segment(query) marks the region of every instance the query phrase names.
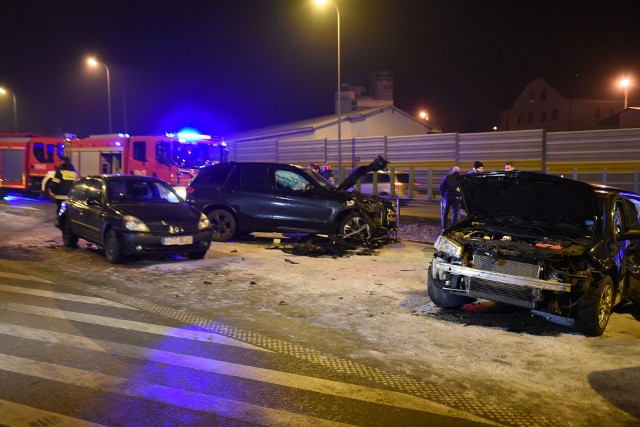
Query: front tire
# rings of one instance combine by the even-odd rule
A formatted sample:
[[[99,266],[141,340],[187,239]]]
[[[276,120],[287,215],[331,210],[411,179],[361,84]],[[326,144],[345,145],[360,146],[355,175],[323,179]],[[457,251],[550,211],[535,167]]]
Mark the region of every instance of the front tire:
[[[72,248],[76,248],[79,238],[71,230],[71,226],[69,218],[64,218],[62,224],[62,237],[64,246]]]
[[[208,213],[207,217],[209,218],[213,232],[213,240],[219,242],[225,242],[231,240],[236,233],[237,229],[237,221],[232,213],[224,209],[217,209]]]
[[[115,231],[111,229],[107,233],[105,237],[104,244],[104,250],[106,259],[109,263],[116,264],[122,261],[122,252],[120,244],[118,241]]]
[[[582,302],[579,304],[575,318],[575,325],[578,330],[587,336],[599,336],[603,334],[608,323],[612,311],[615,294],[611,277],[607,275],[602,278],[598,283],[596,289],[592,289],[584,298]]]
[[[343,238],[347,240],[355,240],[364,241],[368,240],[371,236],[369,227],[364,218],[358,212],[353,212],[346,216],[341,222],[338,229],[338,234]]]
[[[445,281],[434,279],[432,273],[432,268],[429,266],[428,273],[428,293],[431,300],[438,307],[450,309],[457,309],[467,304],[473,303],[476,299],[471,297],[467,297],[443,290],[444,282]]]

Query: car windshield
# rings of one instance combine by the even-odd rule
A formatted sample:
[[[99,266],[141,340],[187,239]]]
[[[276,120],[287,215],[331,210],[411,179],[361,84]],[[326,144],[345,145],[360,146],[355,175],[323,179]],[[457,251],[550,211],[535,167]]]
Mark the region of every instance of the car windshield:
[[[108,200],[113,203],[183,203],[180,198],[170,186],[161,182],[153,180],[116,180],[108,182]]]
[[[316,182],[321,186],[325,188],[330,188],[335,190],[336,186],[319,174],[309,169],[303,169],[304,173],[312,178],[312,180]]]

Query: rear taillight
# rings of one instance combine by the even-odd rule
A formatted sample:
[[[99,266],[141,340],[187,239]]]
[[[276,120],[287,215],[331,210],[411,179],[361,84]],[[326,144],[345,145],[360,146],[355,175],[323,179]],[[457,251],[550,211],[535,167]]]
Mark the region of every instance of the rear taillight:
[[[188,185],[186,188],[186,194],[191,195],[195,193],[195,189],[192,187]]]

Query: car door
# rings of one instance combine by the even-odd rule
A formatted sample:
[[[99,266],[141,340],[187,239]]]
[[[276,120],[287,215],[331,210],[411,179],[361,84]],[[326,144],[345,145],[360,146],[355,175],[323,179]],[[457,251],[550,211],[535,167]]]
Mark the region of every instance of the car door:
[[[239,227],[244,230],[255,231],[271,231],[273,227],[272,221],[274,214],[274,208],[275,204],[273,188],[269,173],[269,168],[267,164],[252,164],[238,164],[229,177],[222,191],[222,199],[237,213]]]
[[[330,223],[333,212],[330,201],[323,198],[317,184],[294,167],[274,166],[272,170],[272,175],[275,185],[276,202],[274,216],[274,222],[280,230],[327,233],[333,231]]]
[[[86,180],[84,192],[81,198],[74,201],[72,217],[78,235],[88,240],[96,242],[101,242],[102,218],[104,193],[102,180],[96,179]]]

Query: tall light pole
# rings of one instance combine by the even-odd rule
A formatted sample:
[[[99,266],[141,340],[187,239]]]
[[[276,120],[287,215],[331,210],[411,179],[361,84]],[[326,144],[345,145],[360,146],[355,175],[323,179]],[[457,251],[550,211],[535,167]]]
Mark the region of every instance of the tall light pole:
[[[16,98],[15,93],[6,89],[2,87],[0,87],[0,94],[6,95],[10,93],[11,93],[12,97],[13,105],[12,104],[13,110],[14,132],[16,133],[18,132],[17,117],[17,102]]]
[[[107,89],[108,109],[108,113],[109,133],[112,133],[112,123],[111,100],[110,77],[110,71],[106,64],[98,61],[93,57],[89,57],[87,60],[87,64],[92,67],[96,67],[99,65],[103,65],[106,71],[107,83]]]
[[[338,123],[337,121],[338,129],[338,171],[339,179],[342,179],[342,163],[341,140],[341,68],[340,37],[340,13],[336,3],[330,0],[315,0],[316,4],[323,7],[327,3],[331,3],[335,8],[337,15],[337,85],[338,83],[337,92],[337,115]]]
[[[628,105],[628,91],[631,81],[627,78],[623,78],[620,82],[620,87],[622,87],[624,91],[624,109],[627,109]]]

